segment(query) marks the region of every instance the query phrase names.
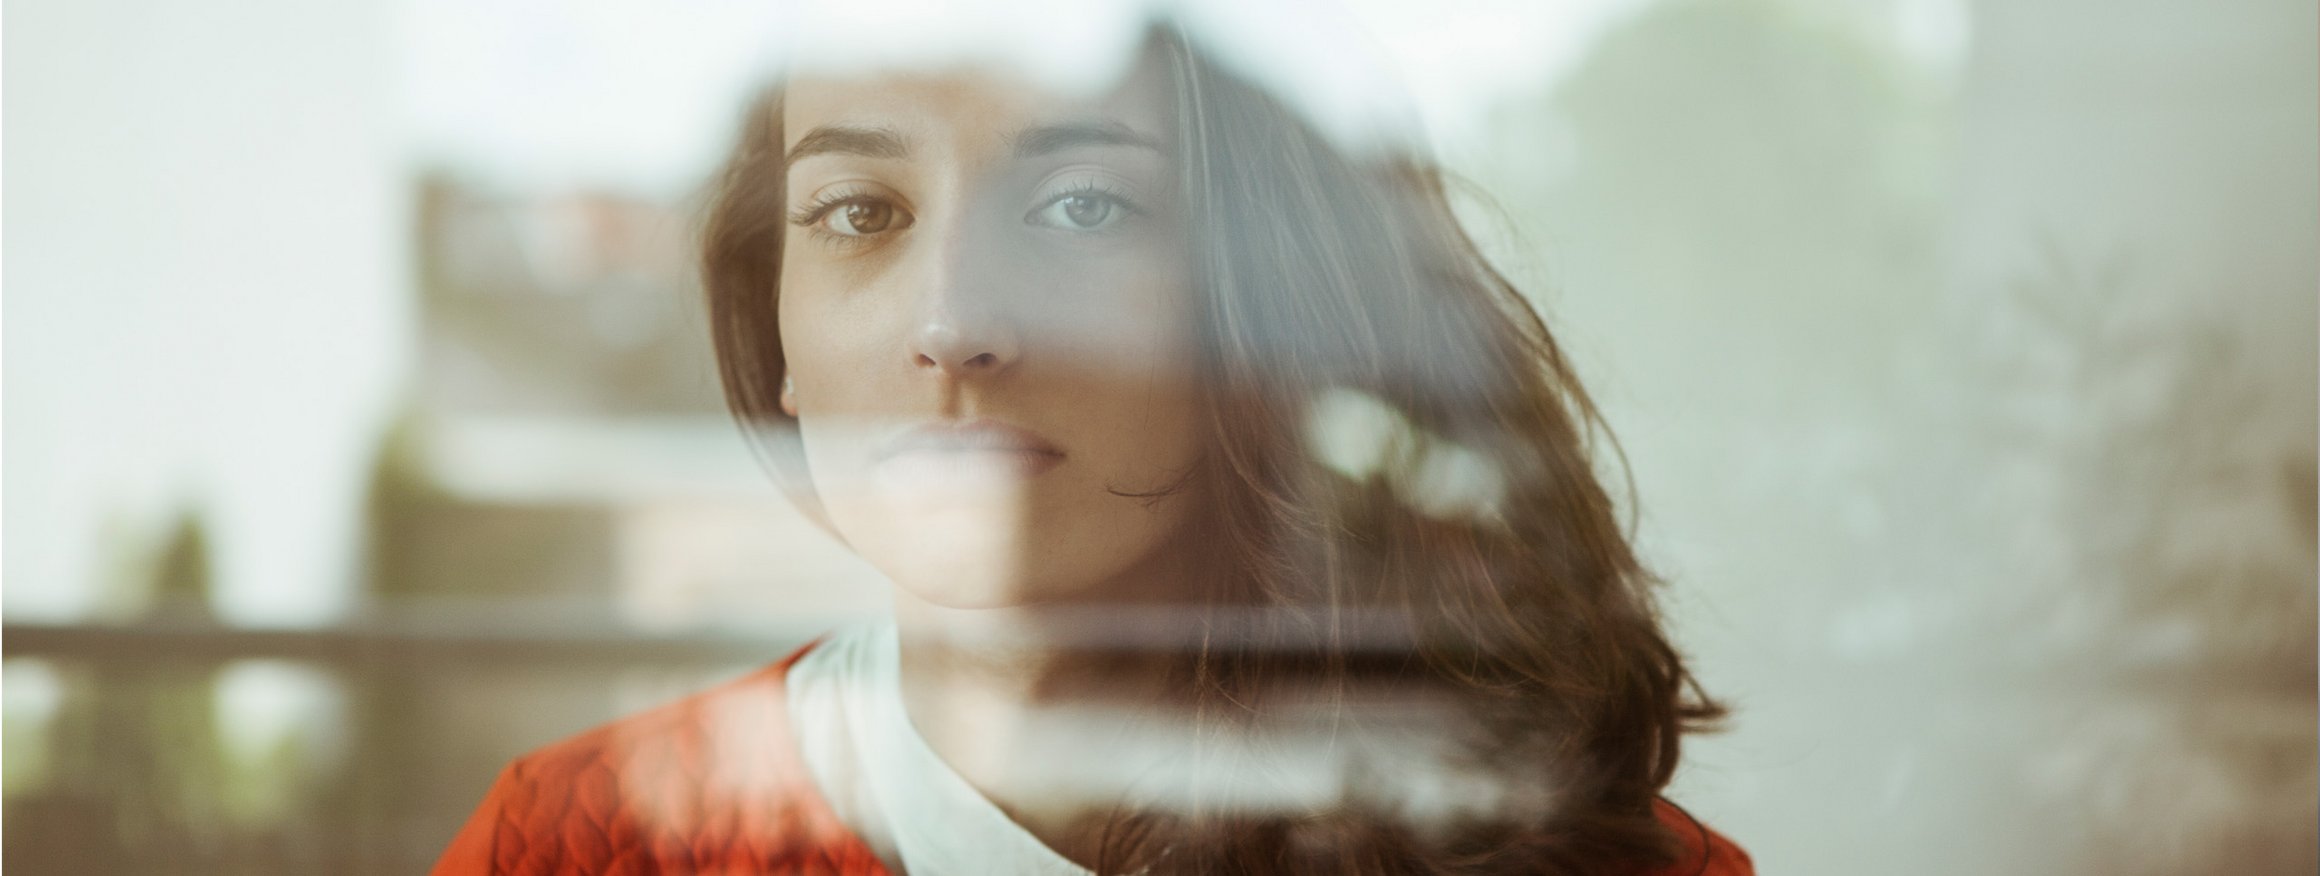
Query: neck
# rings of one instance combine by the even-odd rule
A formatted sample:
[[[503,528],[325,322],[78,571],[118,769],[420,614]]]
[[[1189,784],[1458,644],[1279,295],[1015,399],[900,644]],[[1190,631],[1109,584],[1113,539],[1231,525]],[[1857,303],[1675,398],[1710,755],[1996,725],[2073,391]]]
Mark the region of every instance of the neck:
[[[1114,624],[1134,618],[1106,617],[1115,614],[1132,615],[1137,609],[1091,609],[1056,607],[1016,607],[993,609],[953,609],[924,603],[904,595],[895,600],[906,692],[912,701],[933,701],[968,692],[1004,702],[1008,707],[1026,710],[1124,698],[1147,698],[1160,690],[1166,663],[1162,651],[1139,641],[1122,641]]]
[[[1135,595],[1186,592],[1166,586],[1172,575],[1096,589],[1106,597],[993,609],[957,609],[926,602],[897,587],[896,604],[903,702],[915,728],[937,754],[1012,818],[1062,855],[1092,868],[1096,837],[1089,828],[1120,804],[1133,786],[1149,783],[1171,746],[1157,728],[1173,726],[1181,717],[1168,675],[1177,655],[1168,636],[1192,616],[1186,608]]]

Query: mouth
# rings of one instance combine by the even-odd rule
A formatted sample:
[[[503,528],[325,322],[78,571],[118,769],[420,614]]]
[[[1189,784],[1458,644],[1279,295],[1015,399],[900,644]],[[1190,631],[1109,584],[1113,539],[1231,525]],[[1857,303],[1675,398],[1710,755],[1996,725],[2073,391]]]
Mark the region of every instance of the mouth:
[[[965,460],[979,459],[1003,462],[1028,474],[1042,472],[1061,462],[1066,454],[1051,442],[1034,432],[987,418],[969,420],[944,420],[928,422],[906,430],[889,441],[880,455],[882,460],[917,455]]]

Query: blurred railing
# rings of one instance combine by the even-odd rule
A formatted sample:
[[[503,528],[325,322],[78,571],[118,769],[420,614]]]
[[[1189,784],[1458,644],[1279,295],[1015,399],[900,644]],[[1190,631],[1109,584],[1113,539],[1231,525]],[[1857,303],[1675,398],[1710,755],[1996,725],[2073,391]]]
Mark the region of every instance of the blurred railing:
[[[795,629],[758,634],[683,633],[663,635],[605,626],[551,627],[381,620],[321,629],[251,629],[204,622],[148,621],[118,625],[8,624],[0,627],[0,653],[8,658],[39,657],[90,663],[133,665],[261,659],[294,660],[383,673],[432,671],[444,664],[471,665],[482,662],[505,665],[691,666],[761,661],[782,655],[830,627],[800,622]]]
[[[831,626],[806,623],[740,632],[643,632],[606,623],[447,617],[431,613],[379,616],[320,629],[250,629],[197,618],[164,618],[117,624],[6,623],[0,637],[8,669],[6,867],[10,873],[280,873],[395,874],[424,872],[507,760],[548,741],[777,659]]]

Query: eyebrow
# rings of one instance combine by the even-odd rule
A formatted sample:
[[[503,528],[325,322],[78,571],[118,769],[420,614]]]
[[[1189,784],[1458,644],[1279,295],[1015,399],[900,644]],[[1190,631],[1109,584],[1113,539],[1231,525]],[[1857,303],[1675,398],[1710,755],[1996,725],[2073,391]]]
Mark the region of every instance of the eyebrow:
[[[1166,152],[1156,141],[1127,125],[1116,120],[1090,123],[1032,127],[1019,132],[1012,138],[1015,155],[1019,158],[1040,157],[1080,146],[1122,146],[1144,149],[1159,153]]]
[[[1165,150],[1154,140],[1120,121],[1098,122],[1031,127],[1019,132],[1012,139],[1013,151],[1018,158],[1033,158],[1084,146],[1115,146],[1137,148],[1163,154]],[[848,126],[820,126],[811,130],[789,149],[784,160],[785,169],[808,157],[831,154],[846,154],[878,159],[896,159],[908,157],[908,143],[892,129]]]
[[[894,159],[908,156],[908,146],[901,136],[889,129],[840,126],[821,126],[811,130],[789,149],[784,161],[785,169],[808,157],[827,154],[848,154],[880,159]]]

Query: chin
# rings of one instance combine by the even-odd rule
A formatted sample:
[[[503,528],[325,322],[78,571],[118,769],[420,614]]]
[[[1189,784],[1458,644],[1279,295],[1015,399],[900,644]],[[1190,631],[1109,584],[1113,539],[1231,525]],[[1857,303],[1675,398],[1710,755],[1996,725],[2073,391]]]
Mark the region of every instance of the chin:
[[[1004,559],[953,555],[945,562],[877,564],[902,596],[935,607],[956,610],[988,610],[1084,603],[1094,582],[1106,581],[1113,571],[1099,563],[1093,567],[1047,557],[1047,563],[1023,563],[1012,554]]]
[[[1018,513],[994,513],[987,507],[954,507],[937,510],[888,507],[836,507],[832,516],[851,547],[900,590],[897,595],[937,607],[963,610],[998,609],[1081,602],[1149,557],[1162,540],[1148,536],[1158,528],[1141,526],[1141,515],[1124,521],[1097,515],[1059,515],[1051,519],[1033,519]]]
[[[1040,594],[1017,575],[990,570],[971,570],[963,564],[940,570],[913,570],[909,573],[892,576],[894,585],[916,600],[942,608],[962,610],[1004,609],[1034,604],[1040,601]]]

